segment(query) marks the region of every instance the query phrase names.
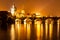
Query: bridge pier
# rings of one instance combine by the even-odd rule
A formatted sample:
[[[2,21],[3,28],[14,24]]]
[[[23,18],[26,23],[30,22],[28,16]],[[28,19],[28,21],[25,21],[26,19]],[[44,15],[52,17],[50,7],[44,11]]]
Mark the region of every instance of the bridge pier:
[[[21,24],[24,24],[24,19],[25,21],[26,17],[22,17],[20,18],[21,20]]]
[[[45,40],[45,33],[46,35],[45,26],[45,18],[42,19],[43,27],[43,40]]]
[[[24,20],[21,20],[21,24],[24,24]]]
[[[50,25],[48,23],[48,28],[47,32],[48,30],[48,35],[47,36],[48,40],[49,40],[49,32],[50,28],[49,30]]]
[[[53,40],[57,40],[57,20],[58,19],[54,18],[53,27]]]
[[[35,40],[38,39],[36,37],[36,33],[34,25],[35,21],[34,23],[35,17],[34,19],[32,18],[31,17],[32,22],[31,33],[31,40]],[[35,38],[36,38],[37,39],[35,39]]]

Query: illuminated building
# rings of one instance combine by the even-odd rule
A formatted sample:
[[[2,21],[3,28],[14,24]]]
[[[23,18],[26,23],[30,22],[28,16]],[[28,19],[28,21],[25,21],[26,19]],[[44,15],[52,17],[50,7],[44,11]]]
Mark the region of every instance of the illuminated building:
[[[20,16],[23,17],[25,16],[25,10],[21,10],[21,12]]]
[[[15,4],[13,4],[10,11],[13,17],[14,16],[15,16],[16,9]]]

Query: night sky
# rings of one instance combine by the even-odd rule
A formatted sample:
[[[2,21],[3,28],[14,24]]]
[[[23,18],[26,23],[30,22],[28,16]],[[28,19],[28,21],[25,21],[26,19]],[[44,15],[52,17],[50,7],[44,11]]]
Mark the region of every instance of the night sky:
[[[32,12],[30,13],[34,12],[32,13],[36,12],[40,12],[42,14],[40,15],[46,16],[47,15],[56,16],[60,16],[60,0],[14,0],[15,4],[15,5],[17,8],[17,10],[25,9],[27,13],[28,12]],[[3,10],[5,11],[10,10],[11,6],[12,6],[13,2],[12,0],[0,0],[0,11],[4,11]]]

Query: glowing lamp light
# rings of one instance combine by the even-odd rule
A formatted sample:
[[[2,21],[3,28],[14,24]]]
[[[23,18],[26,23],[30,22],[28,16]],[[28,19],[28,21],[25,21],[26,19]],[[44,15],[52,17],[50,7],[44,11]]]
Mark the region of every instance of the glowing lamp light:
[[[36,17],[40,17],[40,13],[36,13]]]
[[[25,13],[25,10],[21,10],[21,13]]]
[[[36,15],[40,15],[40,13],[36,13]]]

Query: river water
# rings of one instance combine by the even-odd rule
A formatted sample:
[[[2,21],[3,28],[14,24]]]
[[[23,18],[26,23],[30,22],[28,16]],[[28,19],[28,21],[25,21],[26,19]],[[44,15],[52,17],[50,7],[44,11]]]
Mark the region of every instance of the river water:
[[[44,30],[44,28],[43,28],[43,24],[41,23],[41,21],[35,21],[33,25],[31,21],[30,22],[27,21],[27,22],[25,21],[24,24],[21,24],[21,21],[20,20],[17,21],[17,20],[15,20],[15,24],[7,25],[7,30],[2,28],[2,29],[0,28],[0,40],[60,40],[59,35],[60,35],[60,33],[59,33],[59,25],[57,25],[57,32],[55,33],[53,31],[54,28],[53,28],[53,23],[48,24],[48,23],[45,23],[45,30]],[[50,27],[48,28],[48,27]],[[45,33],[44,32],[45,31]],[[58,23],[59,24],[59,23]],[[4,24],[3,24],[4,25]],[[55,35],[54,35],[55,34]]]

